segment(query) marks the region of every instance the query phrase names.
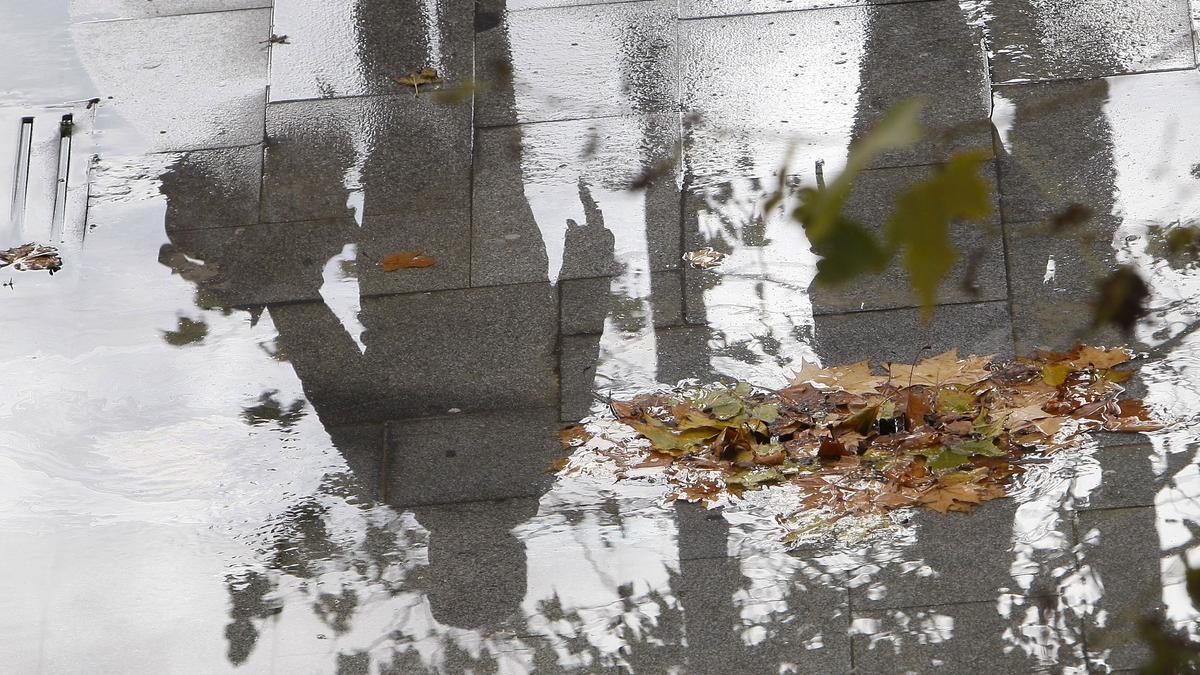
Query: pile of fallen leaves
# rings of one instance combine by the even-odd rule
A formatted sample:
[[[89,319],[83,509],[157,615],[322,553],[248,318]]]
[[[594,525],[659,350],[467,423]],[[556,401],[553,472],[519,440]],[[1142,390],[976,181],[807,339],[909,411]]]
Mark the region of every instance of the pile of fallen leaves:
[[[1121,399],[1132,354],[1126,350],[1080,346],[1068,352],[1039,351],[1036,358],[994,364],[989,356],[960,359],[954,350],[912,365],[888,364],[885,373],[874,372],[866,361],[823,369],[805,363],[786,388],[776,391],[757,390],[747,383],[717,384],[640,395],[629,400],[608,402],[616,419],[634,430],[650,443],[601,444],[604,455],[618,465],[617,479],[643,476],[649,468],[671,486],[670,499],[716,503],[762,487],[788,484],[799,490],[799,509],[821,509],[835,515],[881,515],[898,508],[924,507],[940,512],[969,512],[974,505],[1004,496],[1011,478],[1051,453],[1075,446],[1085,432],[1096,430],[1137,432],[1161,429],[1140,400]],[[563,431],[565,445],[583,447],[590,438],[585,424]]]
[[[0,268],[10,266],[19,271],[48,271],[52,274],[61,269],[63,262],[56,247],[40,245],[33,243],[28,243],[20,246],[0,251]]]

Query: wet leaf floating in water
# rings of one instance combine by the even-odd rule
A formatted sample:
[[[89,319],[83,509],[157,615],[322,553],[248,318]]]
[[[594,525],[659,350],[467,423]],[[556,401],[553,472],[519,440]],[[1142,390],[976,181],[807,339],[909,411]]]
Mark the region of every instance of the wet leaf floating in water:
[[[380,267],[386,272],[393,272],[401,269],[416,268],[424,268],[434,266],[437,261],[433,258],[425,255],[419,251],[408,251],[406,252],[398,252],[387,255],[380,262]]]
[[[411,86],[414,91],[414,96],[419,96],[421,85],[428,85],[441,84],[444,80],[441,78],[436,69],[429,67],[425,67],[407,74],[392,76],[392,79],[403,86]]]
[[[19,271],[37,271],[46,270],[52,274],[61,269],[63,262],[56,247],[39,245],[32,243],[26,244],[0,252],[0,268],[10,266]]]
[[[864,394],[872,392],[887,381],[886,377],[871,374],[868,362],[864,360],[847,365],[821,368],[801,360],[801,369],[793,377],[790,386],[795,387],[808,383],[839,390],[854,394]]]
[[[721,264],[728,255],[710,247],[706,247],[698,250],[685,253],[682,259],[695,269],[710,269]]]
[[[888,364],[889,373],[897,386],[918,385],[940,386],[945,385],[972,385],[989,377],[991,372],[986,368],[993,357],[972,356],[964,360],[958,358],[956,349],[952,349],[942,354],[926,359],[915,365],[895,364]]]
[[[720,505],[746,496],[745,491],[786,487],[783,498],[794,500],[796,515],[820,509],[826,522],[847,516],[881,516],[897,508],[922,507],[943,513],[970,511],[975,505],[1005,496],[1010,478],[1023,472],[1028,459],[1077,447],[1085,432],[1096,430],[1143,432],[1163,428],[1141,401],[1119,398],[1125,390],[1117,383],[1131,372],[1117,369],[1133,358],[1129,350],[1079,346],[1067,352],[1039,351],[1036,357],[994,364],[991,357],[959,357],[954,349],[915,364],[888,364],[889,375],[875,374],[866,361],[823,369],[804,362],[790,385],[778,391],[758,391],[746,383],[691,386],[610,401],[612,418],[593,418],[563,434],[564,445],[579,450],[560,468],[568,475],[581,470],[585,453],[599,454],[616,465],[617,479],[647,478],[670,485],[669,498]],[[597,423],[606,422],[638,433],[614,443]]]

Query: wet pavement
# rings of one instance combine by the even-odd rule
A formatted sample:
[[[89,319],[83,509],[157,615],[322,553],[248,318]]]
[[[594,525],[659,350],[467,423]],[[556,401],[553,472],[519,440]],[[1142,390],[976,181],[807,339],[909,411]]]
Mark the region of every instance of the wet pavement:
[[[0,377],[0,570],[6,607],[0,622],[0,673],[836,672],[1106,672],[1137,668],[1145,652],[1129,635],[1139,613],[1160,608],[1174,622],[1195,619],[1180,576],[1200,521],[1195,408],[1200,391],[1196,263],[1164,259],[1153,226],[1200,223],[1200,97],[1194,0],[806,1],[338,0],[0,0],[10,57],[0,65],[0,249],[34,240],[59,244],[66,264],[58,274],[0,271]],[[1070,344],[1090,321],[1094,280],[1122,263],[1137,268],[1152,285],[1151,313],[1130,344],[1151,354],[1134,390],[1179,423],[1154,435],[1102,435],[968,517],[923,515],[891,536],[784,551],[746,509],[728,513],[661,505],[658,491],[597,481],[556,479],[542,469],[561,453],[557,429],[596,410],[596,395],[721,376],[780,386],[800,361],[911,360],[926,349],[1009,355]],[[998,211],[991,222],[954,227],[964,258],[944,285],[933,323],[924,323],[898,269],[845,289],[810,288],[817,260],[783,204],[764,212],[762,196],[783,164],[798,185],[839,171],[848,146],[895,103],[926,96],[927,141],[881,157],[856,185],[847,212],[879,225],[897,193],[961,148],[988,148]],[[1076,202],[1097,213],[1075,236],[1050,235],[1047,220]],[[448,82],[418,96],[391,77],[429,66]],[[383,272],[385,255],[412,249],[437,258],[435,267]],[[707,245],[730,255],[716,270],[684,268],[680,255]],[[1117,345],[1122,336],[1102,331],[1090,341]]]

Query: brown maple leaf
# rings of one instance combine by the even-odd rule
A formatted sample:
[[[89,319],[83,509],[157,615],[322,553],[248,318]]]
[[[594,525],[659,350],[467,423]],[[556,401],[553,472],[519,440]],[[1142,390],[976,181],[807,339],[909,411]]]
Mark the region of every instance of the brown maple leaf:
[[[952,349],[942,354],[928,358],[915,365],[889,363],[888,369],[894,382],[899,386],[916,385],[920,384],[934,386],[954,384],[963,385],[972,385],[988,378],[992,374],[986,367],[994,356],[971,356],[964,360],[959,360],[956,349]]]
[[[802,360],[800,371],[795,374],[788,388],[797,387],[809,383],[820,385],[829,388],[838,389],[849,393],[862,395],[875,393],[878,387],[888,381],[886,377],[873,375],[867,360],[845,365],[822,368]]]

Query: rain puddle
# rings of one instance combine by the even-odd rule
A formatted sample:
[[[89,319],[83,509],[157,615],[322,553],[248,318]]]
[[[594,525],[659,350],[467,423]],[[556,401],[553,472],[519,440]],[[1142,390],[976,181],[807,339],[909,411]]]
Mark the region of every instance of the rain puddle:
[[[1164,256],[1162,227],[1200,218],[1200,135],[1188,115],[1200,102],[1187,4],[1172,0],[1140,14],[1115,2],[905,3],[655,0],[622,3],[409,1],[197,0],[179,2],[68,1],[5,4],[14,60],[0,66],[0,250],[33,241],[59,248],[64,266],[56,274],[0,269],[0,376],[0,568],[6,600],[0,672],[714,672],[830,672],[1094,670],[1137,668],[1148,654],[1133,636],[1140,613],[1156,609],[1183,627],[1197,617],[1182,582],[1200,513],[1194,424],[1200,390],[1194,258]],[[1094,279],[1116,264],[1138,270],[1150,287],[1149,313],[1127,342],[1146,357],[1129,390],[1176,423],[1153,434],[1095,434],[1079,450],[1033,467],[1003,498],[965,515],[920,513],[885,524],[850,523],[832,536],[785,546],[774,515],[789,510],[787,494],[761,492],[719,511],[663,503],[663,486],[614,480],[600,471],[558,478],[543,470],[565,454],[556,435],[565,423],[604,413],[604,400],[685,381],[744,380],[769,389],[784,385],[801,363],[912,362],[925,350],[1009,356],[1068,346],[1090,321]],[[846,210],[864,222],[883,223],[895,195],[958,148],[993,148],[996,217],[951,233],[963,252],[929,324],[896,269],[844,289],[811,288],[817,261],[787,201],[762,208],[782,165],[794,186],[834,178],[849,143],[912,94],[928,97],[928,140],[880,158],[856,185]],[[462,101],[415,95],[389,78],[425,66],[478,87]],[[1043,223],[1077,202],[1094,212],[1071,236],[1051,235]],[[380,260],[409,250],[433,257],[435,266],[384,272]],[[708,246],[726,256],[709,270],[685,266],[682,255]],[[1090,343],[1121,345],[1123,336],[1101,330]]]

